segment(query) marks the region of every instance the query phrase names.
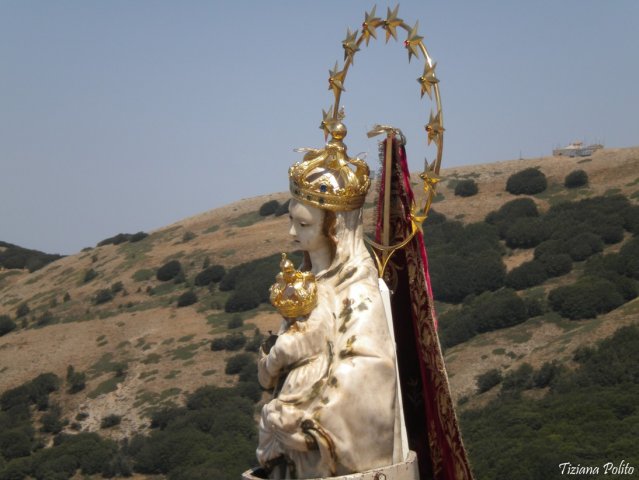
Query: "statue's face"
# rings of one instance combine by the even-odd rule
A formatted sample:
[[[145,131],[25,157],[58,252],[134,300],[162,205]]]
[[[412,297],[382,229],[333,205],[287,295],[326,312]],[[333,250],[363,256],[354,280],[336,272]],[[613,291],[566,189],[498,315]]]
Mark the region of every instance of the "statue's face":
[[[294,243],[301,249],[310,252],[322,250],[327,248],[329,244],[329,239],[323,234],[322,230],[324,218],[324,212],[320,209],[292,200],[289,206],[289,211],[290,227],[289,234],[293,237]]]

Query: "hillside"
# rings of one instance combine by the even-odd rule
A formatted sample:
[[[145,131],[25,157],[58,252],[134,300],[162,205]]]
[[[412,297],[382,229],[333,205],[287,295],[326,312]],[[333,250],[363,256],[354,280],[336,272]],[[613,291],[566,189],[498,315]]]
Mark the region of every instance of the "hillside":
[[[264,333],[278,328],[279,318],[267,305],[237,314],[225,313],[223,307],[232,292],[216,287],[197,287],[192,283],[205,264],[218,265],[229,268],[294,248],[288,238],[287,215],[261,217],[257,210],[269,200],[286,201],[288,193],[279,193],[245,200],[197,215],[149,233],[145,238],[91,248],[57,260],[36,271],[0,269],[0,314],[14,318],[18,328],[0,337],[0,392],[12,389],[47,371],[65,379],[69,365],[86,374],[86,388],[76,394],[62,390],[52,394],[52,401],[62,406],[62,416],[72,419],[82,412],[81,431],[94,431],[118,439],[149,430],[149,413],[164,405],[182,405],[187,395],[204,385],[230,386],[237,382],[237,375],[225,374],[225,362],[237,352],[210,349],[211,340],[229,334],[229,320],[239,315],[244,323],[233,331],[243,331],[249,339],[257,327]],[[637,205],[639,198],[639,147],[622,149],[604,149],[587,158],[545,157],[444,169],[434,210],[464,224],[483,221],[487,214],[518,197],[504,191],[508,176],[529,167],[538,167],[548,178],[548,189],[532,197],[542,212],[561,202],[621,193]],[[476,394],[476,376],[495,368],[508,372],[527,362],[536,368],[553,359],[573,368],[573,353],[580,347],[610,336],[618,327],[639,322],[639,302],[638,298],[594,319],[570,321],[551,311],[511,327],[482,334],[446,350],[446,362],[454,398],[463,401],[463,409],[485,405],[496,393]],[[161,281],[156,278],[157,269],[173,259],[181,263],[184,279]],[[533,249],[506,249],[504,261],[509,271],[533,257]],[[566,174],[582,168],[589,176],[588,187],[568,190],[562,185]],[[479,194],[465,198],[453,195],[456,181],[473,178],[479,187]],[[545,291],[574,281],[583,268],[577,263],[572,273],[549,280],[536,289]],[[112,413],[122,416],[122,422],[114,428],[100,429],[101,420]],[[177,307],[179,296],[192,289],[199,299],[191,306]],[[631,237],[627,232],[622,243],[606,245],[604,253],[617,251]],[[100,292],[109,291],[112,298],[100,301]],[[371,223],[373,211],[369,207],[367,221]],[[441,303],[441,312],[451,307]],[[22,306],[22,315],[16,318],[18,309]]]

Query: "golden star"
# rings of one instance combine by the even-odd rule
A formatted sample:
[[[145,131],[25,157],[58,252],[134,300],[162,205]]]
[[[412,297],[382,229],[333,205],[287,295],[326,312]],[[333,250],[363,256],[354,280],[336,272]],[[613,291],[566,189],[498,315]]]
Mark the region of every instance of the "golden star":
[[[443,127],[441,120],[441,112],[440,110],[434,118],[431,110],[429,122],[425,128],[427,132],[428,136],[428,145],[432,142],[439,146],[441,141],[441,137],[445,129]]]
[[[417,79],[421,86],[421,98],[426,93],[432,98],[431,92],[431,88],[439,82],[439,80],[435,74],[436,63],[434,63],[432,67],[427,63],[426,63],[423,75]]]
[[[419,58],[419,46],[424,37],[418,35],[417,31],[418,27],[418,20],[415,25],[409,33],[407,40],[405,40],[404,45],[408,50],[409,58],[409,63],[413,55]]]
[[[426,194],[430,190],[435,190],[437,183],[439,183],[441,179],[435,174],[431,170],[426,170],[418,176],[424,181],[424,193]]]
[[[327,139],[330,133],[330,129],[333,122],[334,123],[332,112],[334,107],[332,105],[327,111],[322,109],[322,120],[320,124],[319,128],[323,130],[325,138],[325,142]]]
[[[381,18],[375,16],[376,10],[376,5],[374,5],[370,13],[366,12],[365,15],[365,19],[362,25],[362,32],[363,36],[366,41],[367,47],[371,36],[376,39],[376,34],[375,30],[382,22]]]
[[[338,71],[338,63],[336,62],[333,70],[329,70],[329,90],[333,90],[333,91],[336,96],[339,91],[345,91],[343,84],[345,76],[345,70]]]
[[[387,9],[387,18],[383,23],[383,27],[386,32],[386,44],[391,36],[396,40],[397,40],[396,28],[402,24],[403,20],[397,17],[398,14],[399,4],[391,11],[389,7]]]
[[[347,36],[345,40],[343,40],[342,45],[344,49],[344,58],[345,62],[350,56],[351,60],[351,63],[354,63],[354,54],[361,49],[359,47],[357,44],[357,31],[351,33],[350,28],[347,31]]]

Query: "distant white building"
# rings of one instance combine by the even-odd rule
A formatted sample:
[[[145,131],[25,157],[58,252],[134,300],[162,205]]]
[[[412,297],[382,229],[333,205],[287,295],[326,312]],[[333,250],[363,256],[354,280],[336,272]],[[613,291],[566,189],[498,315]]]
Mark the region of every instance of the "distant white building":
[[[585,147],[582,142],[573,142],[567,146],[558,148],[553,150],[553,156],[583,157],[592,155],[595,151],[603,148],[603,145],[599,144],[592,144]]]

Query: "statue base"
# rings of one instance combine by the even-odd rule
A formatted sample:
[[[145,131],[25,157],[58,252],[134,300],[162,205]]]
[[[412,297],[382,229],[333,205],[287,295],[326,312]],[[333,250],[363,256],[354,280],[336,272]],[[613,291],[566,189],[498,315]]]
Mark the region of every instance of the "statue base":
[[[392,465],[371,470],[364,472],[351,474],[335,477],[324,477],[333,480],[419,480],[418,466],[417,459],[415,452],[410,451],[405,461]],[[255,469],[242,473],[242,480],[263,480],[264,477],[256,476],[259,469]],[[315,478],[310,480],[323,480]]]

